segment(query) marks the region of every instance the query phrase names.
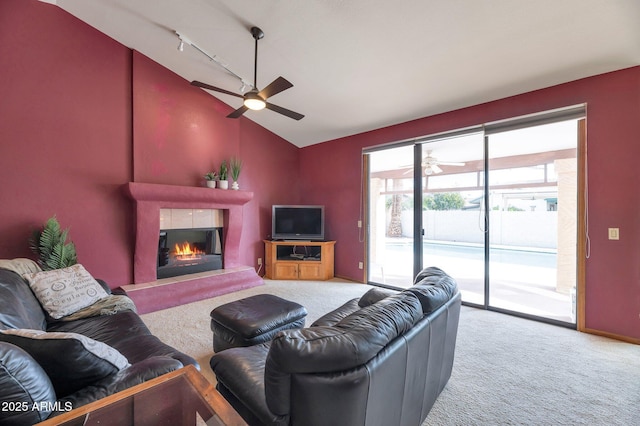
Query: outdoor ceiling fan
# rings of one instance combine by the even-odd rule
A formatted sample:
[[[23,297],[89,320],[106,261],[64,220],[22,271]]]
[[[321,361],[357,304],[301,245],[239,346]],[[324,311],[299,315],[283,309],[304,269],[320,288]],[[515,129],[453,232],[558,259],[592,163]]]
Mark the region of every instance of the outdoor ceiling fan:
[[[437,174],[443,172],[439,165],[452,166],[463,166],[466,164],[462,162],[446,162],[440,161],[435,157],[431,156],[432,150],[427,150],[427,156],[423,158],[422,162],[422,166],[426,175]]]
[[[257,64],[258,40],[264,38],[264,33],[259,27],[252,27],[250,31],[255,41],[254,70],[254,80],[253,87],[243,95],[239,94],[198,81],[192,81],[191,84],[195,86],[233,96],[243,98],[243,105],[239,108],[228,115],[227,118],[238,118],[244,114],[247,110],[261,110],[266,108],[296,120],[302,119],[304,115],[276,105],[267,102],[267,99],[287,89],[294,87],[292,83],[280,76],[260,91],[257,87]]]
[[[432,156],[432,150],[428,150],[426,156],[422,160],[421,166],[424,170],[425,175],[440,174],[443,170],[438,165],[453,166],[465,166],[465,162],[448,162],[440,161],[435,157]],[[404,173],[407,174],[411,172],[411,169]],[[411,165],[406,167],[412,167]]]

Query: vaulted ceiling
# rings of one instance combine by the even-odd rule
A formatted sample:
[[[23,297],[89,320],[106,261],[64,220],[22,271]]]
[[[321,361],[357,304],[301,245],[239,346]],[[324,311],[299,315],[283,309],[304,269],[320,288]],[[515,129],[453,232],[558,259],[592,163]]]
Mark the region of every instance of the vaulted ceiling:
[[[198,80],[239,94],[242,82],[219,65],[218,61],[247,82],[253,82],[254,64],[254,41],[248,29],[259,26],[266,35],[259,43],[257,84],[260,89],[281,75],[295,86],[274,96],[270,102],[306,115],[299,122],[268,110],[247,112],[245,116],[297,146],[301,147],[619,69],[640,65],[640,0],[409,0],[304,0],[40,0],[53,3],[123,44],[142,53],[189,81]],[[209,92],[235,109],[241,106],[242,99],[214,92]],[[188,44],[179,52],[177,31],[203,52]]]

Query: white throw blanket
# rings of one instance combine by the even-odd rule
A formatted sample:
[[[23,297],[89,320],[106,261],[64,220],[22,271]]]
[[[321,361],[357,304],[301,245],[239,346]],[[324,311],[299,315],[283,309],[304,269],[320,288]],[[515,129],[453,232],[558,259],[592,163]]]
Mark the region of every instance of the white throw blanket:
[[[0,268],[7,269],[17,273],[21,276],[28,273],[36,273],[42,271],[38,264],[34,261],[30,259],[26,258],[16,258],[14,259],[0,259]]]

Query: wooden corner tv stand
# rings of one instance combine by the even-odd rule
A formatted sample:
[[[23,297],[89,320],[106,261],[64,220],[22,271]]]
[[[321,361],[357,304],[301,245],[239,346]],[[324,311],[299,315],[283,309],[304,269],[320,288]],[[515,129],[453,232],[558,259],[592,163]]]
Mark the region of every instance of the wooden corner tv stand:
[[[278,241],[264,240],[265,246],[265,277],[271,279],[285,280],[289,279],[306,280],[327,280],[334,277],[334,249],[335,241]]]

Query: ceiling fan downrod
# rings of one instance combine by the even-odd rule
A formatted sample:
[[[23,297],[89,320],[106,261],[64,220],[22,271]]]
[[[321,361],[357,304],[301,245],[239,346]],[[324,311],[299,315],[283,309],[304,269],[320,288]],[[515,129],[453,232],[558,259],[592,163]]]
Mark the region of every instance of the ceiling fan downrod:
[[[254,89],[257,90],[257,69],[258,49],[258,40],[262,39],[264,37],[264,33],[260,28],[256,27],[252,27],[250,31],[252,35],[255,40],[254,66]]]

